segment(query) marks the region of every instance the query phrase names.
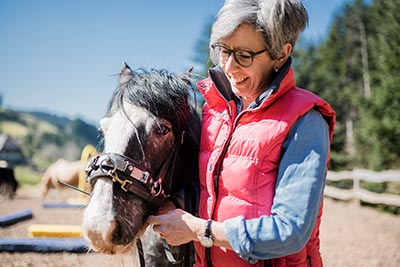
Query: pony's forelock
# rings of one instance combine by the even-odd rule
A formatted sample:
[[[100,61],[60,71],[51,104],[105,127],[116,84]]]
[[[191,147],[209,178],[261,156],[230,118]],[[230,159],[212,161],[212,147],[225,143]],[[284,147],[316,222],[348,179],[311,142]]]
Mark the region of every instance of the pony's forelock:
[[[124,102],[130,103],[144,108],[157,117],[163,118],[171,122],[176,133],[182,132],[186,127],[191,115],[190,110],[192,109],[189,98],[190,91],[193,90],[190,76],[171,73],[164,69],[160,70],[151,69],[150,71],[143,69],[139,69],[131,72],[131,78],[124,83],[120,84],[114,93],[109,105],[109,110],[107,116],[111,116],[116,110],[124,110]]]

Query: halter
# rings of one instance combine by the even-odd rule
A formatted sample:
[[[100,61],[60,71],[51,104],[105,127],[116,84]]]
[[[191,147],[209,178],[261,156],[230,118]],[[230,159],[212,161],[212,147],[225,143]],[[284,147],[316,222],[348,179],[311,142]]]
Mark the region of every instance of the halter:
[[[138,196],[148,202],[158,207],[162,206],[165,199],[169,197],[169,193],[172,185],[172,178],[170,176],[168,188],[163,189],[163,185],[168,169],[172,163],[172,170],[175,164],[180,145],[183,143],[184,133],[183,131],[180,140],[165,160],[156,179],[138,162],[123,155],[115,153],[105,153],[95,157],[90,160],[85,170],[87,180],[93,187],[97,179],[102,178],[108,178],[115,182],[119,183],[122,190],[126,192],[130,192]]]

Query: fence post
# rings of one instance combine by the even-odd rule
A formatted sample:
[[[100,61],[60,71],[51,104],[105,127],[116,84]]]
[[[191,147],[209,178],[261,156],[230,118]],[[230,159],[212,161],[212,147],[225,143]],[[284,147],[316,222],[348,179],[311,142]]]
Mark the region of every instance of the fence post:
[[[360,192],[360,178],[356,170],[353,170],[353,184],[354,196],[355,200],[358,205],[361,205]]]

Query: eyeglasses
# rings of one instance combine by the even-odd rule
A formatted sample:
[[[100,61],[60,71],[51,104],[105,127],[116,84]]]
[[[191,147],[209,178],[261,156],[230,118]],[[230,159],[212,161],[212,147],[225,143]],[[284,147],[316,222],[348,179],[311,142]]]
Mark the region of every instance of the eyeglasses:
[[[213,60],[216,62],[227,62],[232,52],[235,60],[240,66],[245,67],[249,67],[253,62],[254,57],[264,52],[268,51],[268,49],[267,48],[256,52],[245,50],[232,50],[227,48],[220,44],[213,44],[212,46],[211,44],[212,54]]]

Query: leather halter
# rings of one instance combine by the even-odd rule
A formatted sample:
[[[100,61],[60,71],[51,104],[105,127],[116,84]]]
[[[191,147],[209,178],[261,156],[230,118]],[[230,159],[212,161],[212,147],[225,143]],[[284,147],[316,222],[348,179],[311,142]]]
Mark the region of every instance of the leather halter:
[[[123,155],[115,153],[105,153],[95,157],[90,160],[85,170],[86,175],[86,179],[93,187],[97,179],[102,178],[108,178],[115,182],[119,183],[122,190],[126,192],[130,192],[138,196],[148,202],[158,207],[162,206],[165,199],[169,197],[169,195],[172,183],[172,176],[169,180],[168,188],[163,188],[167,172],[171,164],[173,169],[180,146],[183,142],[184,133],[183,131],[180,142],[177,144],[165,160],[156,179],[155,180],[147,170],[140,164],[138,162]]]

